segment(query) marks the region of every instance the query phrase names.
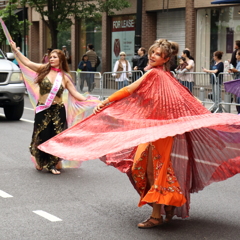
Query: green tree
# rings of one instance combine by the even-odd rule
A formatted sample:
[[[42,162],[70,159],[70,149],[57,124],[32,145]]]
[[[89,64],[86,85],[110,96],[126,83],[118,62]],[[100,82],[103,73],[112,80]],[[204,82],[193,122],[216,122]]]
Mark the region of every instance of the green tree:
[[[24,21],[19,21],[17,14],[15,14],[15,11],[18,7],[18,0],[9,0],[5,8],[1,10],[0,11],[0,15],[3,20],[5,23],[13,39],[17,39],[24,36]],[[6,41],[6,37],[1,27],[0,32],[0,42],[1,44]],[[25,23],[26,31],[31,23],[29,21],[25,20]]]
[[[58,44],[57,39],[58,33],[67,29],[73,24],[71,18],[71,17],[80,18],[95,18],[101,16],[102,13],[105,12],[109,15],[113,14],[115,10],[117,11],[126,8],[130,6],[129,1],[125,0],[94,0],[96,1],[88,0],[29,0],[28,3],[31,7],[35,7],[37,12],[40,13],[42,19],[50,31],[52,44],[52,48],[57,48]]]

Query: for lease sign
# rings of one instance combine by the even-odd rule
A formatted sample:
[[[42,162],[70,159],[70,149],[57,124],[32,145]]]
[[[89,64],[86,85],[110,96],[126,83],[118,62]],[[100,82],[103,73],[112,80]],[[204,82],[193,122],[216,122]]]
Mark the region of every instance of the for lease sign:
[[[122,51],[126,53],[126,59],[131,63],[132,58],[134,55],[135,34],[135,29],[136,17],[135,15],[126,15],[122,16],[114,17],[112,19],[112,46],[111,44],[112,52],[112,70],[115,63],[119,58],[119,55]]]

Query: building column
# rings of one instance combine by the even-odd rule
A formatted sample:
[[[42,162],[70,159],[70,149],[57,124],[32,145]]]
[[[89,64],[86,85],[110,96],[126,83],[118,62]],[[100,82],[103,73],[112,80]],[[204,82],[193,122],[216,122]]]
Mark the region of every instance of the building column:
[[[142,0],[137,0],[137,9],[136,16],[135,33],[135,44],[134,51],[136,55],[138,51],[138,50],[141,46],[142,30],[142,17],[143,13],[142,9],[143,5]]]
[[[73,25],[71,27],[71,50],[70,54],[71,58],[71,63],[70,67],[72,71],[74,71],[78,68],[77,67],[79,60],[79,43],[78,38],[79,40],[78,31],[78,21],[76,19],[72,18]]]
[[[157,26],[157,16],[156,12],[146,12],[145,8],[146,2],[148,0],[143,0],[142,3],[142,37],[141,46],[145,48],[146,48],[147,51],[152,44],[153,44],[156,39],[157,35],[157,30],[156,32]]]
[[[185,27],[185,47],[190,49],[191,53],[191,55],[195,57],[195,52],[196,54],[195,47],[195,31],[196,15],[194,7],[194,0],[186,0],[186,8],[185,12],[186,16]]]
[[[102,16],[102,62],[101,60],[102,68],[102,72],[107,72],[110,70],[111,72],[111,69],[109,69],[111,64],[110,65],[111,55],[111,48],[108,46],[111,46],[111,24],[110,17],[105,13],[103,13]]]

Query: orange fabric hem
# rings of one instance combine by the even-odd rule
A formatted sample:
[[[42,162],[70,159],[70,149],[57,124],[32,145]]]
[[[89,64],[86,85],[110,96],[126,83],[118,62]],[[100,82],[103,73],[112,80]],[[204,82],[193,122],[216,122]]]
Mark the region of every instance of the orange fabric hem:
[[[149,190],[146,196],[141,199],[138,205],[140,207],[146,204],[150,203],[154,203],[168,205],[179,207],[180,207],[186,203],[186,199],[184,195],[180,194],[173,193],[169,193],[169,192],[161,194],[158,192],[154,190]]]

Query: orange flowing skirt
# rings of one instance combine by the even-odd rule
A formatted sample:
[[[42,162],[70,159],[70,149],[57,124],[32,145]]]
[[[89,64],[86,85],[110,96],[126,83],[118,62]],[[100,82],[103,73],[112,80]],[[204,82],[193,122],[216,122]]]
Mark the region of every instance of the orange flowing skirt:
[[[140,198],[139,207],[144,205],[148,203],[155,203],[159,204],[170,205],[178,207],[182,206],[186,201],[174,172],[171,161],[170,156],[172,148],[173,141],[173,137],[166,137],[168,138],[158,140],[154,142],[150,143],[140,144],[136,152],[132,169],[132,176],[135,182],[137,190],[140,194]],[[152,186],[149,186],[147,175],[147,171],[148,161],[153,161],[153,170],[154,182]]]

